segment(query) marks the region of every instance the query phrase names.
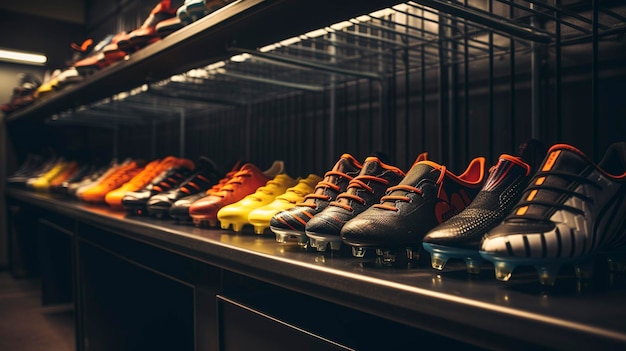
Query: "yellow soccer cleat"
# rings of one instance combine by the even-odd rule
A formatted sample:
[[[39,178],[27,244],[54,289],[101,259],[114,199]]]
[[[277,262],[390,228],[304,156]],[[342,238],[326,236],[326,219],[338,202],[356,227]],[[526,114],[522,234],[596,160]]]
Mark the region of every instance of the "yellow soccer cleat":
[[[295,185],[299,179],[294,179],[285,174],[278,174],[274,179],[270,180],[263,186],[258,188],[255,193],[249,195],[237,202],[223,207],[218,211],[217,216],[222,229],[228,229],[232,224],[232,229],[236,232],[240,232],[246,224],[249,224],[248,219],[250,212],[258,208],[269,204],[273,202],[277,196],[284,194],[287,189]]]
[[[49,170],[45,173],[39,177],[28,181],[28,186],[37,191],[49,191],[50,182],[56,177],[61,174],[68,165],[68,162],[61,159]]]
[[[315,174],[309,174],[306,178],[302,179],[294,186],[286,190],[284,194],[277,196],[275,200],[271,203],[251,211],[248,217],[248,222],[254,226],[254,230],[256,234],[262,234],[269,228],[272,217],[280,211],[292,208],[298,203],[303,202],[305,196],[313,192],[318,182],[322,180],[322,178]]]

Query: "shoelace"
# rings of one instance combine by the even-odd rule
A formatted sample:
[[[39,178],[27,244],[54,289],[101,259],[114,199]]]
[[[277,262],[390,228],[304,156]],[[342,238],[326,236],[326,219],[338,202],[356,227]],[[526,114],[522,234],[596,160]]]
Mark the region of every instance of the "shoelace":
[[[198,192],[202,190],[202,187],[197,183],[202,182],[209,184],[212,182],[210,180],[201,174],[201,172],[199,172],[194,176],[189,180],[189,181],[182,185],[181,184],[180,190],[185,193],[190,194],[194,191],[190,189],[192,188],[196,190],[195,192]]]
[[[304,186],[300,186],[302,183],[286,190],[284,194],[278,196],[277,199],[279,199],[294,203],[296,202],[296,199],[299,199],[308,194],[308,191],[304,189],[303,190]]]
[[[159,192],[163,192],[172,189],[175,185],[180,183],[184,178],[183,174],[175,169],[165,174],[164,179],[159,179],[157,183],[153,185],[153,189]],[[174,174],[168,174],[172,172]]]
[[[360,196],[348,193],[349,189],[356,188],[363,189],[370,193],[373,193],[373,188],[368,185],[365,181],[376,182],[380,183],[384,185],[388,185],[389,181],[385,179],[376,176],[366,175],[360,175],[351,180],[348,185],[347,191],[337,196],[337,201],[333,201],[329,204],[332,206],[336,206],[341,207],[349,211],[353,211],[353,207],[349,205],[340,202],[341,199],[347,199],[356,201],[361,204],[365,204],[365,200]]]
[[[219,192],[222,187],[227,184],[227,182],[238,172],[236,171],[231,171],[226,174],[224,178],[220,179],[218,183],[214,185],[209,189],[206,192],[207,195],[213,195],[218,192]]]
[[[132,163],[128,165],[124,165],[119,168],[112,174],[110,176],[103,180],[102,184],[110,187],[120,183],[124,179],[130,175],[135,174],[139,171]]]
[[[398,201],[410,203],[411,199],[407,196],[393,195],[384,195],[381,199],[379,204],[372,205],[373,207],[397,212],[399,210],[394,204]],[[404,184],[400,184],[388,188],[385,194],[390,194],[397,190],[404,191],[410,193],[415,193],[419,195],[423,194],[422,190],[421,190],[416,187]],[[440,188],[446,173],[448,169],[444,166],[440,166],[440,175],[435,184],[439,184]],[[393,205],[384,204],[387,202],[393,202]]]
[[[331,182],[330,181],[331,176],[338,176],[338,178],[344,178],[352,181],[354,178],[350,176],[345,173],[336,171],[328,171],[325,175],[324,179],[317,184],[313,193],[306,195],[303,202],[297,203],[296,206],[305,207],[315,208],[318,206],[314,203],[307,203],[307,199],[320,199],[328,202],[332,197],[327,195],[322,194],[318,194],[318,189],[327,189],[329,188],[337,192],[341,191],[341,187]]]
[[[212,194],[216,196],[222,197],[222,198],[226,196],[225,192],[234,192],[240,185],[244,183],[245,179],[243,178],[248,178],[253,175],[247,170],[243,171],[237,171],[234,175],[225,185],[220,188],[220,190]]]
[[[279,186],[280,188],[280,183],[274,180],[271,180],[267,182],[265,186],[259,187],[255,192],[255,193],[250,196],[250,199],[252,199],[256,201],[262,201],[262,199],[259,195],[263,193],[267,195],[272,196],[274,195],[274,190],[276,190]]]
[[[562,194],[565,194],[577,197],[586,202],[593,203],[593,199],[585,195],[561,186],[544,185],[545,178],[548,176],[557,176],[569,182],[574,181],[589,184],[598,189],[602,189],[599,185],[584,177],[572,173],[555,170],[546,172],[542,171],[537,172],[531,181],[526,191],[530,191],[528,196],[525,196],[523,200],[518,203],[512,214],[517,214],[520,209],[527,208],[531,205],[536,205],[545,207],[561,209],[580,215],[584,215],[584,211],[574,207],[553,201],[545,201],[536,199],[539,191],[551,191]],[[542,220],[546,218],[534,215],[526,215],[524,209],[523,217],[536,220]]]
[[[142,170],[134,177],[130,181],[130,185],[137,187],[141,187],[142,186],[158,175],[158,174],[161,169],[158,162],[151,162]]]

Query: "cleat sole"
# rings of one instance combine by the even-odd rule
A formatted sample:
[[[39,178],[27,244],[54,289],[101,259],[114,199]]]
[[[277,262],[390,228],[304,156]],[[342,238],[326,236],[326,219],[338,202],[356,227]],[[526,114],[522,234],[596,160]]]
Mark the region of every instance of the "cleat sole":
[[[451,259],[461,259],[465,261],[468,273],[473,274],[480,274],[481,266],[484,261],[480,254],[477,250],[466,249],[428,243],[423,243],[422,245],[425,250],[431,254],[431,264],[432,268],[442,271],[445,267],[446,263]]]
[[[304,232],[301,232],[286,230],[274,227],[270,227],[271,231],[276,235],[276,242],[286,244],[295,241],[301,247],[308,247],[308,238]]]
[[[550,286],[554,285],[560,271],[563,266],[568,265],[573,265],[575,269],[578,280],[585,279],[591,279],[593,275],[593,266],[594,256],[588,256],[573,258],[548,258],[518,257],[500,256],[496,254],[479,251],[480,254],[483,259],[494,263],[496,279],[507,282],[511,279],[513,272],[517,267],[524,266],[534,267],[538,274],[538,279],[540,284],[546,286]]]
[[[329,246],[331,251],[340,251],[342,242],[341,237],[337,236],[326,236],[317,234],[307,233],[305,234],[309,239],[309,245],[314,248],[319,252],[325,252]]]

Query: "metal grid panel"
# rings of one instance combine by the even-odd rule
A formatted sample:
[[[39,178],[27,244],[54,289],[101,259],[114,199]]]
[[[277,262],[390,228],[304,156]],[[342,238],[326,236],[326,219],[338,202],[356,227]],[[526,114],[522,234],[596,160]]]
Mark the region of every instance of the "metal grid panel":
[[[232,57],[56,117],[70,123],[137,124],[169,121],[184,115],[189,124],[205,131],[206,136],[238,147],[229,149],[253,160],[269,162],[272,157],[289,158],[296,169],[320,169],[313,167],[330,163],[343,151],[362,155],[375,151],[387,151],[399,166],[409,166],[417,153],[424,151],[452,165],[463,165],[472,155],[483,154],[493,159],[501,150],[511,151],[523,137],[545,137],[546,113],[555,113],[548,121],[558,127],[546,139],[561,139],[563,82],[567,63],[580,56],[591,65],[591,99],[593,105],[598,105],[599,45],[613,45],[613,39],[626,32],[626,5],[619,1],[464,0],[460,1],[423,0],[403,3],[374,13],[365,14],[259,48],[231,47]],[[600,149],[597,109],[593,109],[591,129],[595,152]],[[184,148],[193,150],[212,150],[219,146],[198,141]],[[188,128],[182,142],[201,139],[194,128]],[[239,128],[228,141],[223,139],[225,128]],[[228,123],[213,123],[228,114]],[[303,155],[311,155],[315,160],[301,161]]]

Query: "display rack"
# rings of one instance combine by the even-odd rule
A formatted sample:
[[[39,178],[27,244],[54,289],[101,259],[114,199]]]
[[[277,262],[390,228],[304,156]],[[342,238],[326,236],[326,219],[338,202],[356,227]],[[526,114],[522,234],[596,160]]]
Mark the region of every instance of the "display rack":
[[[626,32],[626,5],[623,1],[501,0],[340,1],[250,0],[239,0],[57,93],[3,119],[8,126],[28,126],[17,131],[28,133],[35,124],[50,127],[78,126],[113,132],[115,157],[120,143],[133,150],[149,148],[137,142],[139,133],[151,134],[149,155],[155,155],[160,142],[177,145],[166,153],[194,157],[205,152],[270,164],[277,157],[283,157],[291,175],[328,170],[341,152],[386,150],[399,168],[408,169],[419,152],[426,151],[435,159],[444,161],[449,169],[463,169],[467,161],[480,154],[493,161],[502,151],[514,151],[521,140],[531,136],[551,141],[584,133],[588,138],[580,141],[597,159],[609,137],[603,131],[618,133],[615,114],[600,115],[601,73],[625,75],[622,37]],[[376,267],[350,257],[332,257],[280,247],[272,238],[196,228],[148,218],[129,218],[123,213],[12,188],[6,193],[9,201],[60,218],[72,235],[74,255],[88,262],[90,252],[112,257],[86,264],[97,271],[104,261],[149,271],[136,275],[147,280],[153,272],[185,287],[172,289],[178,297],[195,296],[194,303],[213,312],[217,305],[240,303],[231,296],[214,296],[201,289],[189,293],[186,267],[189,260],[208,265],[223,294],[232,273],[303,296],[331,303],[331,314],[339,306],[436,335],[485,348],[529,348],[622,347],[626,342],[623,308],[624,276],[618,273],[585,291],[571,276],[565,279],[566,290],[542,291],[532,272],[507,285],[488,277],[468,278],[464,267],[439,275],[427,266],[398,269]],[[571,119],[565,101],[567,81],[590,83],[588,91],[576,91],[589,107],[590,115]],[[97,294],[101,288],[114,289],[107,279],[85,276],[95,298],[86,308],[107,315],[101,308],[116,299]],[[217,339],[216,314],[209,317],[209,337],[198,327],[195,336],[200,346],[203,337]],[[279,313],[280,297],[275,296],[264,305],[271,312]],[[181,266],[167,266],[160,259],[166,255]],[[604,90],[610,99],[622,93],[609,87]],[[115,312],[128,313],[119,305]]]

